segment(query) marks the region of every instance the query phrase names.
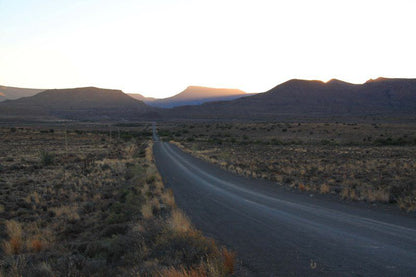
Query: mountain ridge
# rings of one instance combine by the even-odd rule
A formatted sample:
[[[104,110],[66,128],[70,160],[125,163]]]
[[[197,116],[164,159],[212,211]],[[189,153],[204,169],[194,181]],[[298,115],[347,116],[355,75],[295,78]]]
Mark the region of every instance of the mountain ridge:
[[[5,117],[22,117],[39,116],[80,120],[140,120],[144,119],[157,120],[161,119],[168,120],[182,119],[189,120],[213,119],[220,120],[244,119],[253,120],[276,120],[293,117],[301,117],[305,118],[342,116],[347,117],[375,115],[390,116],[396,116],[407,115],[416,116],[416,79],[393,78],[378,78],[374,80],[369,80],[362,84],[353,84],[335,79],[325,82],[313,80],[292,79],[280,84],[265,92],[241,97],[236,93],[237,99],[221,101],[212,96],[211,101],[200,104],[176,101],[182,105],[186,103],[189,105],[164,109],[149,106],[145,102],[137,100],[119,90],[102,89],[93,87],[47,90],[30,97],[21,98],[16,100],[10,100],[0,103],[0,116]],[[188,86],[188,91],[196,87]]]
[[[36,94],[45,90],[46,89],[41,89],[23,88],[8,86],[6,86],[0,85],[0,102],[8,100],[14,100],[19,98],[32,96]]]
[[[11,116],[38,116],[82,120],[111,120],[115,119],[120,120],[129,120],[138,118],[153,110],[141,101],[132,98],[120,90],[104,89],[93,87],[82,87],[84,88],[56,89],[46,90],[30,97],[26,97],[14,100],[10,100],[0,103],[0,114]]]
[[[416,79],[400,79],[379,78],[374,82],[366,82],[362,84],[352,84],[341,81],[325,82],[313,80],[292,79],[280,84],[265,92],[227,102],[206,103],[196,107],[175,107],[169,115],[170,117],[207,118],[223,118],[234,119],[238,118],[255,119],[277,119],[283,116],[299,115],[304,116],[330,116],[335,115],[339,116],[360,115],[403,113],[409,114],[416,114]]]

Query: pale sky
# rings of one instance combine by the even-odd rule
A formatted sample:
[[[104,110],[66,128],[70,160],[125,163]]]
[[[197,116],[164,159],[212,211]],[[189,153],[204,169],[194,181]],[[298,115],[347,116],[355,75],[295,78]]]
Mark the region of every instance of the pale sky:
[[[336,78],[355,83],[361,83],[371,78],[384,77],[416,78],[416,0],[377,1],[367,0],[356,1],[330,0],[252,1],[236,0],[182,1],[154,0],[143,1],[63,0],[0,0],[0,85],[34,88],[61,88],[87,86],[120,89],[128,93],[140,93],[146,96],[165,97],[178,93],[189,85],[237,88],[250,92],[263,92],[291,78],[327,80]]]

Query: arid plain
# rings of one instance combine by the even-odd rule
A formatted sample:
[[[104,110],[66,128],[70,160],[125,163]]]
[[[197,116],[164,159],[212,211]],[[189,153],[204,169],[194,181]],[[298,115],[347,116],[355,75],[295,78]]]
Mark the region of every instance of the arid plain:
[[[0,147],[0,214],[1,252],[0,276],[182,276],[186,274],[194,276],[227,276],[234,272],[235,253],[221,247],[194,228],[187,218],[176,206],[172,192],[165,188],[154,164],[152,151],[151,130],[148,124],[137,124],[132,128],[125,128],[96,126],[60,127],[0,127],[1,142]]]
[[[216,164],[228,170],[241,175],[275,181],[276,185],[307,192],[336,195],[345,200],[364,201],[372,203],[386,203],[395,204],[405,211],[416,211],[416,189],[414,181],[416,177],[416,131],[414,124],[372,123],[341,123],[337,122],[309,123],[284,123],[256,122],[217,123],[213,122],[199,123],[162,124],[159,133],[166,140],[173,141],[182,148],[196,156]]]

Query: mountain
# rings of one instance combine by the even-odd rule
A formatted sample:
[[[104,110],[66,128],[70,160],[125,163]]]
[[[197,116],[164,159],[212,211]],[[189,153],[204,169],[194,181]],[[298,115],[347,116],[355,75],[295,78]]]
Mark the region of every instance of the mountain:
[[[265,92],[249,96],[238,90],[229,90],[198,87],[189,87],[181,93],[173,97],[156,101],[165,100],[164,105],[172,105],[188,103],[188,105],[164,109],[148,106],[142,101],[137,100],[119,90],[103,89],[92,87],[69,89],[47,90],[30,97],[26,97],[15,100],[8,100],[0,103],[0,118],[17,118],[66,119],[99,121],[112,120],[121,121],[125,120],[188,119],[226,119],[275,120],[297,118],[314,118],[339,116],[348,117],[373,115],[387,117],[416,116],[416,79],[397,79],[379,78],[374,80],[370,80],[363,84],[353,84],[334,79],[327,82],[293,79],[279,85]],[[195,104],[206,99],[212,100],[224,97],[224,90],[229,97],[239,97],[233,100],[210,102],[199,105]]]
[[[203,103],[209,102],[220,101],[226,101],[233,100],[239,98],[248,96],[254,94],[248,94],[243,91],[236,89],[214,88],[205,87],[197,86],[188,86],[185,90],[178,94],[168,98],[152,100],[143,100],[147,104],[155,107],[166,108],[171,108],[179,106],[192,105],[199,105]]]
[[[33,117],[84,120],[135,120],[151,115],[155,118],[155,109],[148,106],[141,101],[132,98],[120,90],[103,89],[94,87],[85,87],[83,88],[47,90],[30,97],[21,98],[16,100],[10,100],[0,103],[0,116],[7,117],[29,118]]]
[[[226,118],[231,119],[235,118],[244,119],[276,119],[284,117],[301,116],[309,117],[330,116],[388,115],[395,114],[416,114],[416,79],[395,79],[379,78],[360,85],[352,84],[334,79],[328,82],[293,79],[279,85],[266,92],[226,102],[206,103],[200,106],[177,107],[168,112],[166,116],[170,118],[198,118],[215,119]]]
[[[0,86],[0,102],[7,100],[12,100],[24,97],[27,97],[32,96],[42,91],[44,91],[44,89],[33,89],[21,88],[4,86]]]
[[[136,93],[128,93],[127,95],[137,100],[145,102],[151,102],[156,100],[156,98],[150,97],[146,97],[140,94]]]

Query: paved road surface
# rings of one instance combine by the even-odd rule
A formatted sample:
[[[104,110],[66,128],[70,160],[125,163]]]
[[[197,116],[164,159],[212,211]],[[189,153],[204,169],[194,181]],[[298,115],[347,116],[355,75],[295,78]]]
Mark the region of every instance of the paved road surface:
[[[242,264],[250,276],[416,276],[416,216],[406,215],[394,209],[375,207],[366,204],[338,202],[329,197],[286,191],[274,183],[236,176],[217,167],[195,158],[168,143],[159,141],[155,134],[154,152],[157,165],[168,187],[173,189],[177,204],[188,214],[194,224],[207,235],[237,251]]]

